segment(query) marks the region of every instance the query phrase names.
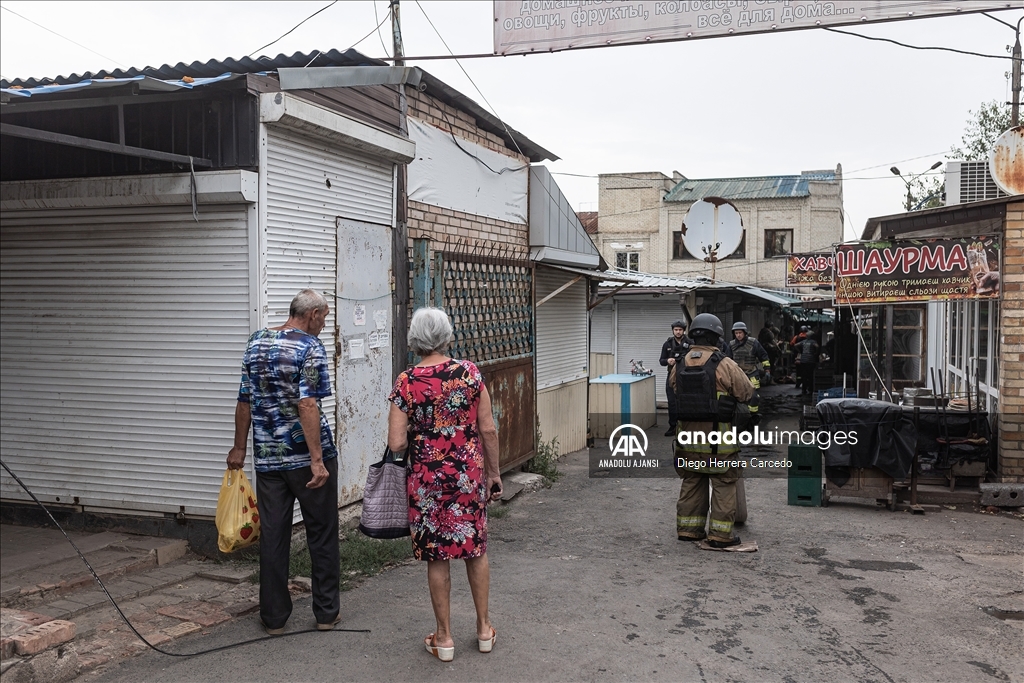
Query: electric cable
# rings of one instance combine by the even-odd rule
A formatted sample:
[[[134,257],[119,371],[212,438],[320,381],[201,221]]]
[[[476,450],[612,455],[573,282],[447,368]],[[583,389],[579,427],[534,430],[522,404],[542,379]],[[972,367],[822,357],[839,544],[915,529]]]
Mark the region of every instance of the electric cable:
[[[380,28],[384,22],[378,20],[378,15],[376,5],[376,0],[373,0],[372,5],[373,5],[375,21],[378,21],[377,27],[375,30],[381,43],[383,49],[386,56],[390,57],[388,50],[380,33]],[[388,14],[385,16],[390,16],[391,11],[389,6]]]
[[[57,32],[22,15],[0,4],[0,8],[28,22],[53,34],[67,41],[92,53],[110,61],[126,69],[130,68],[119,61],[102,54]]]
[[[331,7],[339,1],[337,0],[332,0],[332,2],[308,16],[279,37],[263,46],[255,50],[247,55],[250,57],[278,42],[298,28],[303,24],[317,15]]]
[[[516,167],[505,167],[500,170],[496,170],[478,156],[462,146],[454,132],[455,127],[448,117],[444,109],[444,103],[435,98],[428,93],[425,93],[437,106],[443,118],[449,127],[449,133],[457,147],[465,154],[475,160],[489,171],[497,175],[501,175],[508,171],[517,172],[529,168],[529,163]]]
[[[917,46],[904,43],[888,38],[870,36],[829,27],[821,26],[819,28],[823,30],[873,41],[886,42],[910,49],[919,50],[946,51],[960,54],[985,58],[998,59],[1006,59],[1013,60],[1012,56],[996,55],[985,54],[976,52],[945,47],[935,46]]]
[[[446,48],[452,56],[456,63],[498,120],[515,146],[520,155],[526,156],[519,147],[511,131],[498,114],[496,110],[470,76],[438,30],[437,30],[432,21],[426,13],[419,0],[416,1],[417,6]]]
[[[87,567],[102,591],[121,618],[134,634],[149,648],[164,655],[175,657],[192,657],[226,650],[250,644],[308,633],[323,633],[318,629],[308,629],[291,632],[275,636],[266,636],[190,653],[177,653],[164,650],[150,643],[136,628],[129,620],[111,595],[98,575],[86,557],[46,507],[13,471],[0,459],[0,464],[43,511],[54,525],[71,545]],[[331,631],[357,633],[370,633],[371,629],[355,629],[335,628]]]

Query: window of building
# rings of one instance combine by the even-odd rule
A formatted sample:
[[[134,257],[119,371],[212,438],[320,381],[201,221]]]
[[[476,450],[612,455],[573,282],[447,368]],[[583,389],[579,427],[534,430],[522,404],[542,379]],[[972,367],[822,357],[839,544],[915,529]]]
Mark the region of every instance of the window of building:
[[[785,230],[765,230],[764,238],[764,258],[770,258],[791,254],[793,251],[793,230],[789,229]]]
[[[674,260],[689,259],[695,259],[687,250],[683,242],[683,235],[682,231],[674,231],[672,243],[672,257]],[[736,250],[725,258],[734,258],[745,259],[745,231],[744,229],[740,243]]]
[[[633,272],[639,272],[639,252],[616,252],[616,268],[622,270]]]
[[[965,299],[948,303],[946,307],[948,341],[945,371],[945,388],[947,393],[964,399],[969,393],[973,396],[980,392],[982,396],[982,407],[991,413],[996,411],[999,397],[998,387],[999,333],[1000,308],[998,301]]]

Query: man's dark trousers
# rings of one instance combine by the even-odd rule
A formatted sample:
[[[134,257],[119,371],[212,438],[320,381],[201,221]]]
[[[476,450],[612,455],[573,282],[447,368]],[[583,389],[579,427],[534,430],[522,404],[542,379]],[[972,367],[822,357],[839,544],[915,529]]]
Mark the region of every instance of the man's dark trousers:
[[[817,364],[815,363],[802,363],[798,366],[800,375],[803,393],[813,395],[814,393],[815,382],[814,377]]]
[[[288,586],[288,576],[294,500],[298,500],[306,533],[307,543],[312,562],[312,608],[318,624],[330,624],[340,612],[339,584],[340,580],[339,533],[337,481],[338,457],[323,462],[329,474],[328,482],[316,489],[305,488],[312,477],[311,467],[257,474],[257,499],[261,522],[260,555],[260,616],[265,626],[272,629],[283,628],[292,611],[292,602]]]
[[[666,393],[669,427],[673,427],[677,424],[678,418],[678,414],[677,403],[675,393],[675,388],[666,380]],[[671,377],[671,371],[674,366],[669,366],[670,375]]]

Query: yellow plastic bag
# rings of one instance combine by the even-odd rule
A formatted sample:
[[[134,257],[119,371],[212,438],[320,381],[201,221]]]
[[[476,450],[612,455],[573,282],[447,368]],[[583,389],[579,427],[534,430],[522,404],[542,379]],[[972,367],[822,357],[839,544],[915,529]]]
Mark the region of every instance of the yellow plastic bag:
[[[218,532],[218,545],[221,552],[229,553],[248,547],[258,540],[260,533],[260,522],[254,490],[242,469],[227,469],[224,475],[218,499],[216,514],[216,525]]]

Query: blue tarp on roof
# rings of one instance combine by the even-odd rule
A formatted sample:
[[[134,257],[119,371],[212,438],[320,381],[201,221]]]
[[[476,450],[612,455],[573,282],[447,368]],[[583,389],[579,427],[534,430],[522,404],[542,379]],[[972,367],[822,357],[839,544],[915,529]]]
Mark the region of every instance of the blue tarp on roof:
[[[131,83],[137,84],[139,91],[168,92],[191,89],[232,78],[232,73],[224,73],[218,76],[207,78],[196,78],[189,82],[181,80],[161,80],[142,75],[131,77],[117,78],[88,79],[77,83],[60,85],[56,84],[27,88],[3,88],[1,92],[18,97],[28,97],[73,91],[91,88],[116,87]]]
[[[836,172],[828,171],[803,173],[799,175],[787,175],[708,179],[683,179],[663,199],[667,202],[689,202],[698,201],[706,197],[721,197],[727,199],[751,199],[797,197],[809,196],[809,182],[814,181],[832,182],[836,180]]]

